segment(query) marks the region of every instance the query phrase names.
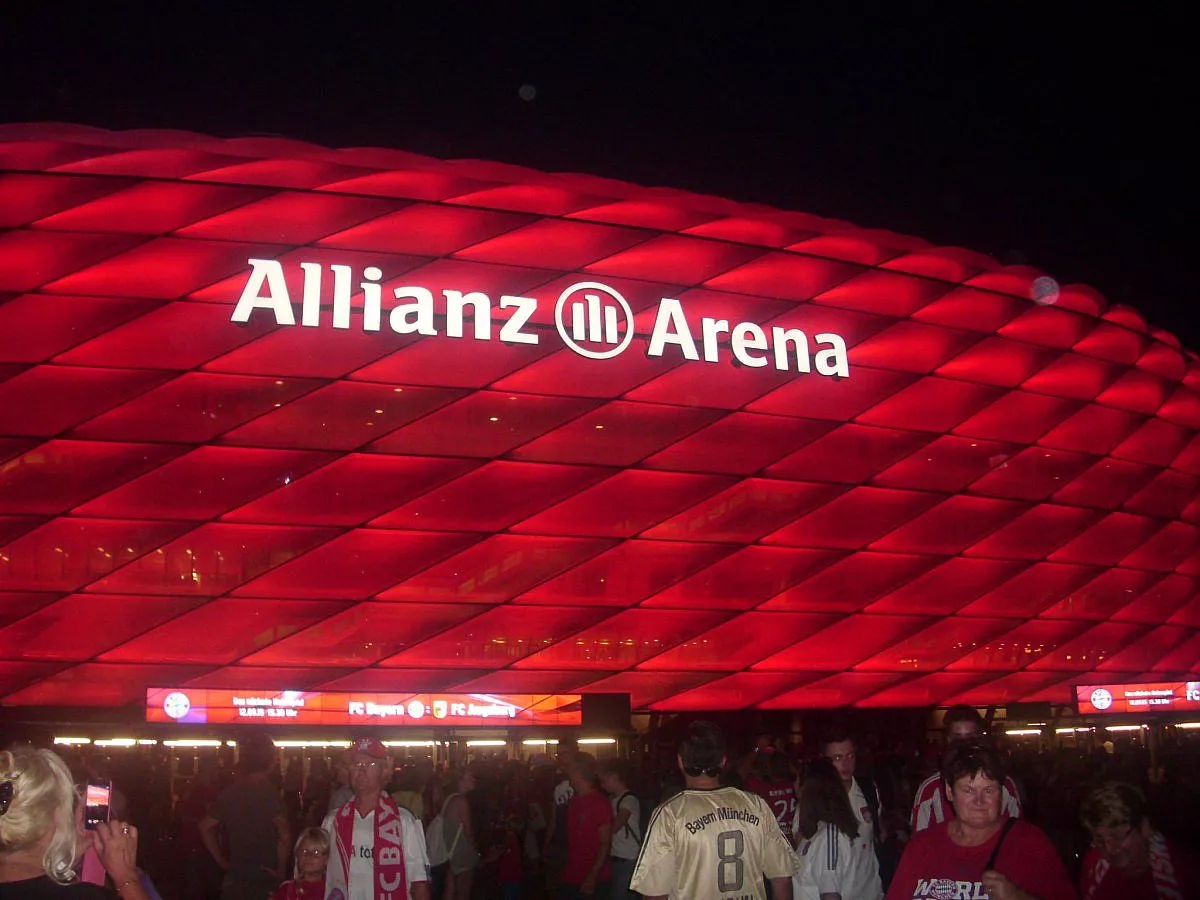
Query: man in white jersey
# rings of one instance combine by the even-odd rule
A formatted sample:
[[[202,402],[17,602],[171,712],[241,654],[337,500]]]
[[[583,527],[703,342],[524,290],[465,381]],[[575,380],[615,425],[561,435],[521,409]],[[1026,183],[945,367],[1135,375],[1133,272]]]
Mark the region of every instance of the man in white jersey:
[[[430,900],[427,856],[423,829],[412,813],[397,804],[383,789],[393,773],[392,761],[381,742],[371,737],[356,740],[346,756],[354,797],[326,816],[322,827],[330,835],[331,849],[327,870],[325,900]]]
[[[800,860],[780,830],[770,806],[761,797],[733,787],[721,787],[720,774],[726,763],[724,734],[713,722],[695,722],[690,726],[677,758],[685,779],[685,789],[659,806],[651,817],[630,885],[648,900],[766,900],[764,877],[770,882],[772,900],[792,900],[792,875],[800,870]]]
[[[911,818],[912,832],[916,833],[936,824],[956,817],[953,808],[946,799],[939,772],[935,772],[920,785],[915,794]],[[954,743],[981,736],[983,731],[983,720],[976,709],[967,705],[959,705],[948,708],[943,721],[944,734],[947,746]],[[1002,788],[1001,805],[1001,816],[1021,817],[1021,806],[1017,788],[1011,777],[1006,777]]]
[[[844,726],[836,725],[825,732],[821,740],[822,755],[833,765],[846,791],[858,824],[858,843],[864,843],[871,849],[871,853],[864,854],[868,880],[878,877],[885,889],[890,879],[891,871],[884,871],[881,863],[879,850],[887,836],[883,819],[883,811],[878,789],[871,779],[856,777],[857,759],[857,741]]]

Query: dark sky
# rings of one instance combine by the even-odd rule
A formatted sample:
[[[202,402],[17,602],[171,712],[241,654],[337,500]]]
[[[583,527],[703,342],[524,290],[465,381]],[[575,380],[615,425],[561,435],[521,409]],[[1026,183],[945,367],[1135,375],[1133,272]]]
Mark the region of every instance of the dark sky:
[[[550,170],[587,172],[652,185],[666,185],[850,220],[988,252],[1005,262],[1028,262],[1064,282],[1085,281],[1200,348],[1191,218],[1197,198],[1192,132],[1198,103],[1192,26],[1182,4],[1124,6],[1119,18],[1087,18],[1098,6],[1072,5],[1073,17],[1025,4],[873,5],[782,13],[754,3],[722,4],[718,15],[695,3],[587,4],[588,11],[553,12],[576,4],[521,6],[521,12],[476,12],[499,4],[439,4],[426,13],[415,4],[242,4],[253,12],[216,4],[176,4],[169,14],[42,4],[53,12],[0,13],[0,121],[65,120],[113,128],[176,127],[219,135],[278,134],[334,146],[381,145],[440,156],[494,159]]]

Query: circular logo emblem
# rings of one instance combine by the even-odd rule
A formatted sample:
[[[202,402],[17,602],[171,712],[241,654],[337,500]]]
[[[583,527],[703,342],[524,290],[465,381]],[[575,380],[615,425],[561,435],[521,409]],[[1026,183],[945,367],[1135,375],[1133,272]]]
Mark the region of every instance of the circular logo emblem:
[[[407,705],[408,714],[413,718],[421,718],[425,713],[425,705],[419,700],[413,700]]]
[[[633,314],[630,306],[620,293],[605,285],[594,282],[581,282],[569,286],[560,294],[555,309],[555,325],[564,343],[576,353],[585,357],[599,360],[615,357],[626,350],[634,337]],[[588,349],[583,343],[607,347],[601,350]]]
[[[1112,706],[1114,699],[1111,693],[1107,690],[1103,688],[1098,688],[1092,692],[1090,698],[1091,704],[1098,710],[1105,710]]]
[[[166,696],[163,702],[163,710],[170,717],[174,719],[179,719],[187,715],[190,710],[190,700],[187,695],[181,692],[172,692]]]
[[[936,879],[930,883],[928,896],[937,900],[953,900],[958,894],[956,882],[949,879]]]

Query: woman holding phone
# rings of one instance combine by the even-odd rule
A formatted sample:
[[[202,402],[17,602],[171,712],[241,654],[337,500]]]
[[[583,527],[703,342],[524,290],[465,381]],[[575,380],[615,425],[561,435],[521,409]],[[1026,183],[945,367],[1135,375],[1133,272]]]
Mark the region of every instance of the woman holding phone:
[[[84,805],[62,760],[50,750],[20,747],[0,753],[0,896],[14,900],[41,900],[60,897],[64,900],[111,900],[115,895],[125,900],[148,900],[139,880],[136,865],[137,829],[122,821],[98,822],[93,830],[83,829]],[[115,888],[115,892],[96,885],[79,883],[76,867],[86,850],[93,846]]]

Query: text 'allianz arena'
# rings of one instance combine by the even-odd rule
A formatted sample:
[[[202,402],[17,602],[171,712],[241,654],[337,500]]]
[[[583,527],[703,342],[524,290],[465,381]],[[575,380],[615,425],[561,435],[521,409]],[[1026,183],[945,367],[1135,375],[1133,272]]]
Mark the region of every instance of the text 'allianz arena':
[[[277,139],[220,140],[180,131],[111,132],[68,125],[0,126],[0,705],[117,707],[141,701],[148,686],[351,691],[626,692],[638,710],[774,709],[1071,700],[1071,684],[1181,679],[1200,665],[1200,362],[1172,336],[1084,287],[1055,285],[1036,270],[810,215],[578,175],[552,175],[484,161],[442,161],[385,149],[335,150]]]

